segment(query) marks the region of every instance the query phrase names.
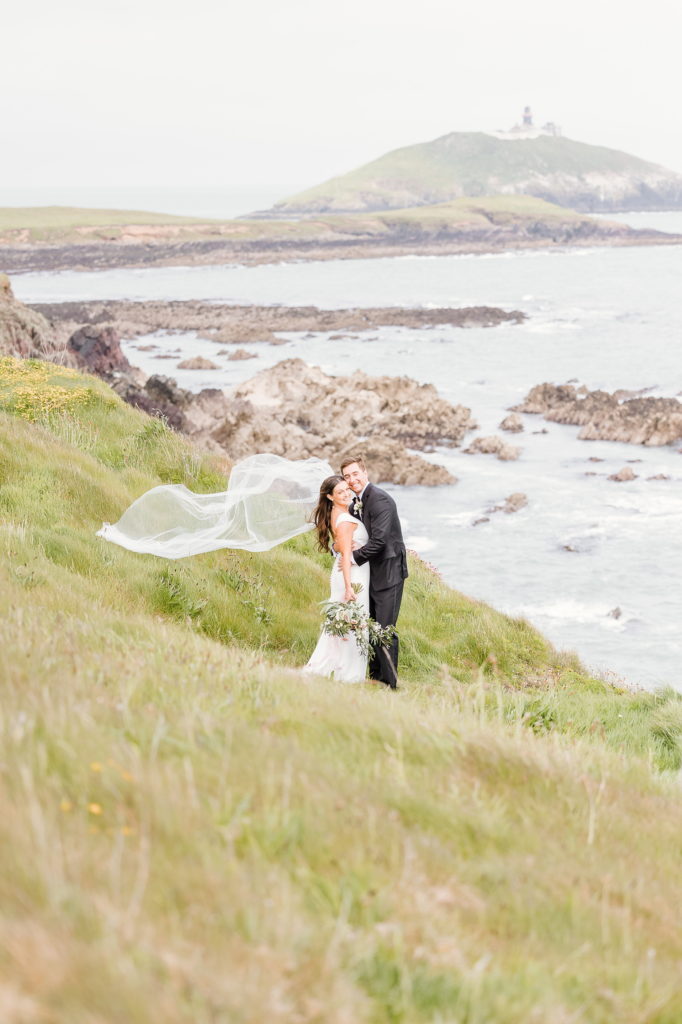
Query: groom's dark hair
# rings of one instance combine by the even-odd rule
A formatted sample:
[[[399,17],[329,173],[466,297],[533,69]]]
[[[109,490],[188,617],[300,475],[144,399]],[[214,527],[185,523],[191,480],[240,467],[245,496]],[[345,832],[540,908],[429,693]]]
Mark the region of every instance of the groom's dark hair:
[[[343,474],[346,467],[356,462],[362,470],[366,471],[366,466],[364,460],[364,456],[359,453],[357,454],[352,454],[345,457],[341,463],[340,470],[341,474]]]

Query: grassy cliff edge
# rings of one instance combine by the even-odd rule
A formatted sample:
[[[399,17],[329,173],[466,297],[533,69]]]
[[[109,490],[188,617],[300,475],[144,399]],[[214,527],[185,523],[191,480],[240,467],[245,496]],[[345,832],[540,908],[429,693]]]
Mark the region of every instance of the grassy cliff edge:
[[[414,557],[401,630],[403,691],[399,694],[303,678],[297,670],[314,646],[329,567],[306,535],[265,555],[225,552],[170,564],[113,548],[93,535],[103,519],[115,519],[133,498],[157,482],[181,482],[200,490],[224,489],[226,467],[200,455],[162,424],[123,404],[101,382],[48,364],[2,359],[0,363],[0,829],[0,1004],[6,1024],[50,1020],[59,1024],[294,1021],[345,1022],[607,1022],[673,1024],[682,1016],[678,979],[682,948],[678,925],[682,703],[676,693],[629,693],[588,677],[574,658],[560,655],[531,627],[451,590]]]

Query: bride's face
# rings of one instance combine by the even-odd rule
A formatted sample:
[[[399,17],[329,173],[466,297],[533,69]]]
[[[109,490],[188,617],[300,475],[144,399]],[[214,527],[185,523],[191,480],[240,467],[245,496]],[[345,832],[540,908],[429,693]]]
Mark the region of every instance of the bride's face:
[[[332,492],[332,499],[334,504],[347,509],[353,497],[352,493],[346,482],[342,481],[337,484]]]

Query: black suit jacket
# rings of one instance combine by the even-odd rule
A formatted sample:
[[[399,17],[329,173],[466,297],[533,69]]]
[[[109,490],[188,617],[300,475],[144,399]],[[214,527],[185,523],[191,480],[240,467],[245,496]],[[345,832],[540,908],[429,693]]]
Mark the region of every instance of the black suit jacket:
[[[370,591],[375,592],[387,589],[398,584],[408,576],[406,552],[396,505],[391,496],[381,489],[370,483],[366,487],[362,500],[362,514],[360,518],[355,507],[357,499],[351,504],[351,512],[363,522],[370,537],[366,544],[353,552],[353,557],[357,565],[362,565],[369,560],[371,566],[370,583]]]

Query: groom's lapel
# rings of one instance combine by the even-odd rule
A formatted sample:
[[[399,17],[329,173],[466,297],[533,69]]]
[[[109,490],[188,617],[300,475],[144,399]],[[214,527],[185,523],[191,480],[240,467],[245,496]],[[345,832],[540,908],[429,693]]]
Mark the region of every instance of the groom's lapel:
[[[368,483],[364,490],[362,499],[359,499],[356,495],[351,504],[351,513],[362,522],[364,519],[365,505],[371,485],[371,483]],[[361,500],[362,508],[362,513],[359,512],[356,507],[356,501]]]

